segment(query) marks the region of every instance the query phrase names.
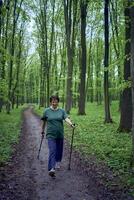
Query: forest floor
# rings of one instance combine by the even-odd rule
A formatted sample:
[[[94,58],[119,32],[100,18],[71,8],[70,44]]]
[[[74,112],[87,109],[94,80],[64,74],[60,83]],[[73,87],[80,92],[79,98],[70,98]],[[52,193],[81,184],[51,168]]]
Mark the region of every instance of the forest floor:
[[[106,171],[105,167],[101,167],[96,170],[92,166],[86,165],[82,158],[81,158],[77,152],[73,152],[71,166],[71,170],[66,169],[68,168],[69,147],[67,142],[65,140],[64,156],[61,168],[59,171],[56,171],[56,178],[54,179],[48,175],[47,166],[48,152],[46,139],[43,142],[39,161],[37,158],[38,151],[40,143],[41,121],[37,115],[32,112],[32,109],[29,108],[24,111],[23,116],[23,122],[22,126],[20,139],[19,143],[15,147],[15,152],[10,161],[4,166],[0,166],[0,200],[64,200],[128,200],[134,200],[134,197],[131,197],[125,190],[121,189],[119,185],[117,185],[113,188],[108,188],[105,184],[105,182],[101,181],[101,178],[98,179],[97,176],[96,171],[100,172],[97,174],[107,174],[110,178],[111,172]]]

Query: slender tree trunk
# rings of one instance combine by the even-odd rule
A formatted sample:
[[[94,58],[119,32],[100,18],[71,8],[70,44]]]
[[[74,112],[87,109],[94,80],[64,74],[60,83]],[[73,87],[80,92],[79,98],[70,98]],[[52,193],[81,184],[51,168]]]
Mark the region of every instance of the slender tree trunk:
[[[48,1],[46,0],[44,4],[44,23],[43,21],[44,25],[44,41],[45,39],[44,43],[45,41],[44,46],[44,50],[45,54],[44,61],[44,69],[46,69],[46,74],[47,72],[46,77],[46,84],[45,82],[46,86],[46,98],[47,106],[49,106],[49,97],[50,89],[49,74],[50,70],[49,69],[49,63],[48,54],[49,56],[48,51],[48,37],[47,22],[47,5]]]
[[[51,60],[52,60],[53,40],[54,40],[54,14],[55,14],[55,0],[53,0],[53,13],[52,13],[52,21],[51,21],[51,40],[50,41],[49,63],[48,64],[49,65],[49,68],[51,67]],[[49,70],[51,70],[49,69]]]
[[[90,96],[93,96],[92,90],[93,92],[92,88],[90,91],[89,88],[91,84],[92,86],[92,76],[91,72],[93,71],[91,69],[92,65],[91,67],[92,55],[92,50],[91,52],[92,48],[92,34],[93,30],[91,29],[90,41],[88,55],[88,59],[87,72],[87,76],[86,91],[86,97],[87,103],[92,97]]]
[[[19,45],[18,54],[17,58],[18,58],[17,62],[16,77],[15,84],[12,90],[12,106],[14,109],[15,97],[15,92],[17,88],[18,90],[19,79],[20,69],[21,59],[22,47],[22,43],[23,33],[22,26],[21,24],[21,29],[19,35]]]
[[[74,54],[75,40],[76,27],[75,29],[76,22],[77,10],[77,5],[78,1],[76,0],[67,0],[69,1],[63,0],[64,6],[64,12],[65,24],[66,38],[67,56],[67,75],[66,92],[66,101],[65,108],[67,113],[71,113],[70,112],[72,105],[72,85],[73,67],[73,58]],[[73,13],[72,11],[73,9]]]
[[[9,0],[3,2],[2,0],[0,2],[1,2],[0,7],[0,45],[1,43],[0,52],[0,75],[1,81],[5,81],[6,77],[6,67],[5,69],[6,56],[5,56],[7,49],[7,37],[8,39],[7,35],[9,16],[9,4],[10,4]],[[5,95],[4,95],[5,91],[0,91],[1,95],[0,100],[0,113],[2,109],[2,105],[3,106],[5,102],[4,97],[5,96],[6,96],[7,99],[7,96]],[[6,8],[6,13],[7,13],[5,16],[4,12],[5,14],[5,6]],[[2,11],[3,8],[3,13]]]
[[[1,38],[2,26],[2,7],[3,3],[4,2],[0,1],[0,40]]]
[[[72,75],[73,59],[72,55],[71,40],[71,28],[72,24],[71,21],[72,5],[72,0],[67,1],[67,2],[64,0],[64,13],[65,21],[66,37],[67,54],[68,65],[67,70],[68,68],[67,75],[66,92],[66,103],[65,108],[67,113],[69,114],[71,109],[72,103]]]
[[[113,38],[113,45],[115,52],[117,60],[121,59],[120,58],[120,44],[119,33],[119,29],[118,14],[118,9],[117,11],[118,6],[117,3],[119,3],[115,0],[115,2],[113,1],[109,2],[111,3],[111,7],[112,11],[110,16],[111,26]],[[121,67],[119,63],[118,66],[118,81],[120,85],[122,78]]]
[[[39,82],[40,88],[40,95],[39,104],[39,108],[44,106],[46,105],[44,93],[45,93],[44,83],[46,75],[44,74],[46,74],[45,71],[45,60],[44,56],[45,58],[44,54],[45,56],[44,45],[45,45],[44,38],[44,29],[43,22],[41,21],[43,17],[42,15],[44,14],[41,12],[41,20],[38,16],[36,20],[36,24],[40,34],[38,36],[39,49],[40,49],[39,53],[40,61],[40,81],[39,79],[40,84]]]
[[[86,92],[86,87],[85,89],[86,82],[85,84],[86,76],[86,23],[87,7],[87,3],[85,1],[81,0],[80,11],[81,9],[81,55],[80,72],[80,93],[78,107],[79,107],[78,109],[78,113],[79,115],[83,115],[87,114],[85,112],[85,108]]]
[[[102,53],[101,55],[102,50],[102,46],[100,42],[100,41],[99,37],[97,41],[97,45],[96,48],[97,46],[96,51],[96,97],[97,105],[100,105],[101,103],[101,74],[100,71],[101,73],[100,65],[101,67]]]
[[[2,45],[2,34],[1,36],[2,28],[2,7],[3,3],[1,0],[0,5],[0,42]],[[4,72],[3,74],[4,70],[1,68],[3,68],[2,65],[2,56],[3,58],[1,48],[0,46],[0,80],[4,79]],[[3,101],[3,97],[1,97],[0,98],[0,113],[2,111]],[[0,96],[4,95],[2,94],[0,95]],[[2,92],[1,90],[0,92]]]
[[[3,37],[4,35],[3,40],[3,47],[6,53],[7,49],[8,37],[9,21],[10,7],[10,0],[7,0],[6,5],[7,10],[6,11],[6,15],[5,19],[6,17],[5,21],[6,25],[5,23],[5,27],[3,27]],[[6,59],[4,54],[5,54],[3,51],[2,59],[1,64],[2,62],[2,76],[4,80],[5,78],[5,67]]]
[[[53,11],[52,15],[51,28],[52,28],[51,33],[50,48],[50,50],[49,55],[47,54],[47,58],[49,56],[49,59],[46,60],[48,60],[47,65],[47,106],[49,106],[49,102],[50,92],[50,73],[51,63],[52,53],[53,45],[54,31],[54,21],[55,7],[55,0],[53,0]],[[47,49],[46,48],[46,53],[47,53]],[[47,37],[46,39],[47,42]],[[47,47],[48,49],[48,44]],[[47,36],[47,34],[45,35]]]
[[[56,43],[57,39],[57,37],[56,35],[55,48],[54,61],[54,66],[55,64],[54,71],[54,78],[55,76],[54,85],[54,90],[55,88],[54,92],[57,91],[58,83],[58,76],[57,63],[57,41]]]
[[[38,34],[39,34],[38,38],[40,50],[41,69],[41,73],[42,73],[40,81],[40,103],[41,107],[42,105],[46,106],[46,104],[49,105],[49,101],[50,85],[50,74],[49,63],[49,59],[48,54],[49,56],[48,39],[48,35],[47,20],[47,16],[48,0],[43,0],[45,1],[39,0],[39,13],[37,13],[36,19],[36,23],[39,31]]]
[[[133,5],[130,10],[131,22],[131,70],[132,86],[132,109],[133,113],[132,122],[132,153],[131,166],[134,167],[134,0],[132,1]]]
[[[109,97],[109,91],[108,74],[109,58],[109,0],[105,0],[104,16],[105,26],[105,47],[104,64],[104,99],[105,115],[105,123],[109,123],[113,121],[112,120],[110,114]]]

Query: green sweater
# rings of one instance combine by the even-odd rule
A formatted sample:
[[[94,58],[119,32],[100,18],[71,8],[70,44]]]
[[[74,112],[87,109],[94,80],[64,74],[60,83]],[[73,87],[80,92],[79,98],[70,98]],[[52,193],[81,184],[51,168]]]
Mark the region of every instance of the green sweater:
[[[67,117],[67,115],[64,109],[59,108],[55,110],[53,110],[53,109],[49,107],[50,108],[46,108],[43,115],[42,119],[47,122],[46,127],[46,138],[54,138],[54,139],[58,138],[62,138],[64,137],[64,133],[63,120],[65,120]]]

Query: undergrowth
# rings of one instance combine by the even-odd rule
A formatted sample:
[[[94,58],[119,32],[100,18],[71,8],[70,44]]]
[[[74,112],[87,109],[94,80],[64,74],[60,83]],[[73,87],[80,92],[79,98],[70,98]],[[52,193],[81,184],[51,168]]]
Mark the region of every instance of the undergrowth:
[[[12,114],[6,114],[5,112],[1,112],[0,115],[0,164],[3,164],[8,161],[13,151],[13,145],[17,143],[19,138],[20,132],[21,117],[21,113],[22,107],[20,107],[20,108],[12,110],[11,113]]]

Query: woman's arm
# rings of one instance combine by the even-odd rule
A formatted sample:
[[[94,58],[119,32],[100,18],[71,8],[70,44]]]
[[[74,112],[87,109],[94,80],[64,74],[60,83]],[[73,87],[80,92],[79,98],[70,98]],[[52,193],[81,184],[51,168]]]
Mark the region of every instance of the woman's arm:
[[[45,128],[46,124],[46,120],[42,120],[42,126],[41,124],[42,128],[41,134],[42,133],[43,135]]]
[[[68,117],[64,120],[73,128],[75,128],[75,126]]]

